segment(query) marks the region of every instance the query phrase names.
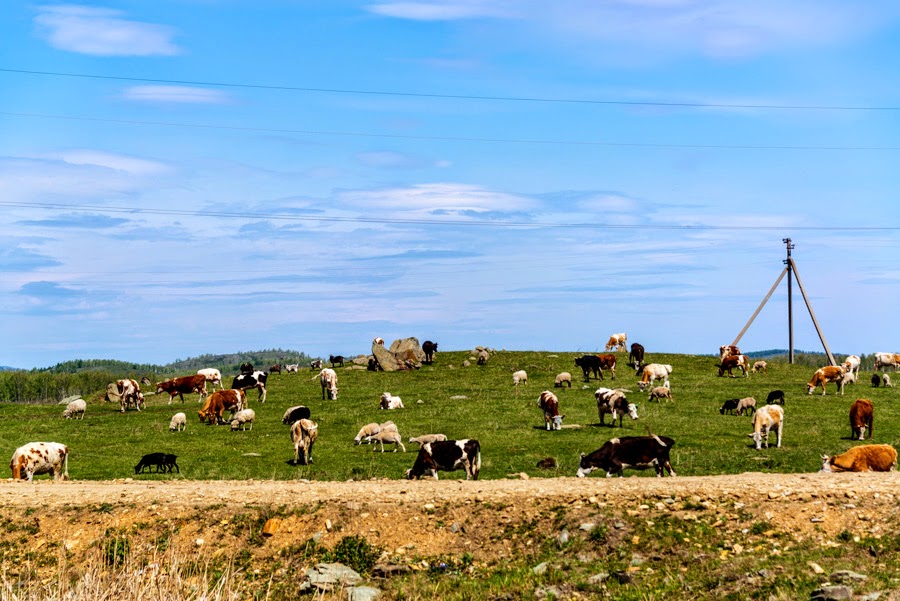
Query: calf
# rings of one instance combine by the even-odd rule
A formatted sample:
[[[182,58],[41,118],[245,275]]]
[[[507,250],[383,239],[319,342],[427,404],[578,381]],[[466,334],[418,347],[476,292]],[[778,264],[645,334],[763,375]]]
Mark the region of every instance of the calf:
[[[897,452],[892,446],[885,444],[865,445],[853,447],[841,455],[830,457],[826,455],[822,455],[823,463],[820,472],[888,472],[893,471],[897,464]]]
[[[735,398],[726,400],[723,405],[720,409],[720,414],[724,415],[725,413],[729,413],[734,415],[740,401],[740,399]]]
[[[558,399],[555,394],[548,390],[544,390],[540,395],[538,401],[538,406],[543,411],[545,422],[546,430],[560,430],[564,415],[559,415],[559,404]]]
[[[54,481],[65,480],[69,479],[67,468],[68,448],[65,444],[50,442],[31,442],[17,448],[13,453],[10,464],[13,480],[22,480],[33,481],[33,475],[50,474]]]
[[[286,425],[290,425],[300,419],[308,419],[312,416],[309,408],[302,405],[297,406],[289,407],[285,412],[282,419],[282,423]]]
[[[863,441],[867,430],[869,435],[865,437],[871,439],[873,434],[874,408],[872,402],[867,399],[857,399],[851,406],[849,413],[849,417],[851,429],[851,437]]]
[[[200,396],[199,401],[203,401],[203,397],[207,395],[206,382],[206,376],[199,374],[189,376],[179,377],[157,383],[156,390],[157,394],[165,392],[171,395],[167,404],[171,404],[175,396],[179,396],[184,404],[184,398],[183,394],[199,393]]]
[[[202,408],[198,413],[199,418],[202,423],[205,419],[209,425],[223,423],[223,415],[226,410],[231,412],[232,418],[236,412],[242,410],[246,405],[246,395],[243,389],[233,389],[229,390],[222,390],[216,391],[210,395]]]
[[[602,369],[606,369],[610,371],[612,380],[615,380],[615,372],[617,360],[615,354],[605,354],[601,355],[597,355],[599,362],[602,375]]]
[[[732,370],[736,368],[741,370],[743,376],[750,376],[747,367],[747,359],[746,355],[729,355],[723,358],[722,357],[720,364],[717,364],[718,372],[718,376],[722,377],[727,370],[729,377],[734,377]]]
[[[774,404],[780,402],[781,406],[785,404],[785,393],[781,390],[775,390],[769,392],[766,400],[766,404]]]
[[[436,481],[438,478],[438,471],[453,471],[461,469],[465,470],[467,480],[477,480],[481,469],[480,443],[474,439],[459,440],[437,441],[423,444],[419,451],[415,461],[413,467],[406,471],[406,479],[418,479],[427,475],[432,475]]]
[[[825,366],[817,370],[807,385],[809,395],[813,395],[814,390],[821,385],[822,391],[822,395],[826,395],[826,384],[830,382],[836,382],[840,390],[842,389],[841,382],[845,373],[844,366]]]
[[[427,339],[422,345],[422,349],[425,355],[424,363],[428,364],[432,364],[434,355],[438,348],[438,344]]]
[[[312,462],[312,448],[317,439],[317,434],[318,426],[316,422],[306,419],[300,419],[293,424],[291,428],[291,437],[294,447],[294,465],[298,464],[301,452],[303,455],[303,464],[306,465]]]
[[[624,469],[643,469],[654,467],[658,477],[662,477],[665,469],[672,478],[676,475],[671,465],[669,456],[672,447],[675,443],[673,439],[663,436],[649,435],[651,436],[633,436],[614,438],[607,442],[599,449],[587,455],[581,453],[579,468],[577,472],[577,477],[584,477],[596,468],[606,471],[606,477],[617,475],[621,476]]]
[[[637,408],[635,404],[628,402],[625,396],[624,391],[605,388],[599,388],[595,393],[600,424],[604,425],[604,418],[607,413],[612,417],[611,427],[614,427],[617,416],[619,420],[619,427],[622,427],[622,422],[625,415],[629,416],[634,420],[638,419]]]
[[[144,472],[145,467],[149,472],[151,467],[156,466],[155,473],[171,473],[173,468],[180,474],[180,469],[176,461],[178,456],[171,454],[160,453],[159,452],[144,455],[134,469],[134,473],[137,474]]]
[[[267,381],[268,373],[264,371],[256,371],[247,373],[243,372],[234,378],[232,382],[231,388],[244,391],[255,388],[258,390],[258,400],[260,403],[265,402],[267,393],[266,385]]]
[[[760,449],[764,441],[766,448],[769,448],[768,439],[769,433],[772,428],[775,428],[777,433],[777,440],[776,447],[780,448],[782,439],[783,419],[784,412],[782,407],[777,405],[767,405],[757,410],[753,418],[754,433],[747,435],[754,439],[755,449]]]

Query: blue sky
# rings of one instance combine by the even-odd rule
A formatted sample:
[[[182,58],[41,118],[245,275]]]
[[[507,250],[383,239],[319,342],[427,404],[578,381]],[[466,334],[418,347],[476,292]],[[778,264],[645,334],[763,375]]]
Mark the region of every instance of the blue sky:
[[[891,299],[900,295],[898,180],[900,176],[900,6],[896,2],[687,0],[362,2],[281,0],[140,2],[7,4],[0,25],[0,303],[3,312],[0,366],[41,367],[70,359],[104,358],[161,363],[199,354],[282,347],[318,355],[367,353],[373,337],[433,339],[446,350],[486,346],[521,350],[594,351],[621,330],[652,352],[710,353],[734,339],[783,269],[786,236],[793,239],[798,272],[834,353],[900,351]],[[786,285],[784,281],[740,343],[745,350],[788,347]],[[822,349],[795,286],[795,347]]]

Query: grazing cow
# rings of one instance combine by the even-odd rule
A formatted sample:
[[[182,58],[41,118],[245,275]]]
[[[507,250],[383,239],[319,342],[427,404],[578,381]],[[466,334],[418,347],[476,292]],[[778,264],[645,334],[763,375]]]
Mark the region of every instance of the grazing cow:
[[[299,364],[286,364],[285,363],[284,368],[285,373],[298,373],[299,371]]]
[[[149,473],[151,466],[156,466],[156,473],[171,473],[173,468],[180,474],[180,469],[176,462],[177,458],[176,455],[157,452],[144,455],[134,469],[135,474],[142,473],[146,467]]]
[[[736,368],[741,370],[742,374],[749,378],[749,374],[747,366],[747,355],[729,355],[723,358],[722,357],[720,364],[717,365],[718,371],[718,376],[722,377],[727,370],[729,377],[734,377],[732,370]]]
[[[665,387],[655,387],[651,389],[650,394],[648,398],[648,402],[655,399],[659,402],[661,402],[661,399],[665,399],[669,401],[673,400],[671,396],[671,392],[669,388]]]
[[[664,381],[668,379],[668,375],[672,372],[672,366],[667,364],[658,364],[654,363],[645,365],[641,374],[641,380],[638,384],[640,391],[643,392],[648,387],[652,387],[654,382],[657,380]]]
[[[290,407],[285,411],[282,419],[282,423],[289,426],[300,419],[308,419],[312,416],[309,408],[302,405]]]
[[[427,339],[422,345],[422,349],[425,355],[424,363],[429,364],[433,364],[433,357],[438,348],[438,344]]]
[[[317,359],[310,362],[310,369],[313,370],[319,370],[323,368],[323,362],[321,359]]]
[[[582,357],[574,358],[574,364],[582,369],[584,381],[589,381],[592,372],[595,377],[602,382],[603,376],[601,368],[601,360],[599,355],[583,355]]]
[[[282,371],[282,367],[280,363],[276,363],[276,364],[271,365],[267,371],[270,373],[279,373],[279,375]]]
[[[874,407],[871,401],[867,399],[857,399],[851,406],[849,414],[851,429],[851,437],[863,440],[867,430],[869,435],[865,437],[871,439],[873,434]]]
[[[329,355],[329,361],[331,364],[332,369],[337,365],[343,368],[344,364],[344,357],[341,355],[333,356],[335,355]]]
[[[858,377],[861,364],[861,360],[859,356],[855,355],[848,355],[843,364],[848,373],[852,373]]]
[[[734,415],[740,401],[740,399],[735,398],[726,400],[723,405],[720,409],[720,414],[725,415],[723,414],[729,413]]]
[[[388,392],[384,392],[380,398],[379,405],[380,409],[387,410],[402,408],[404,408],[403,402],[399,396],[395,396]]]
[[[877,371],[880,369],[885,372],[887,367],[892,367],[895,372],[900,365],[900,354],[888,353],[883,353],[879,352],[874,354],[875,360],[873,370]]]
[[[870,379],[872,387],[878,388],[881,384],[881,377],[876,373],[874,373]]]
[[[762,360],[754,362],[750,372],[756,373],[760,373],[767,374],[767,362]]]
[[[457,440],[437,441],[423,444],[420,448],[413,467],[406,471],[406,479],[418,479],[427,475],[433,476],[436,481],[438,478],[438,471],[453,471],[461,469],[465,470],[467,480],[477,480],[481,469],[480,443],[474,439]]]
[[[766,400],[766,404],[774,404],[780,402],[781,406],[785,404],[785,393],[781,390],[775,390],[769,392]]]
[[[311,379],[319,379],[322,390],[322,399],[324,400],[326,396],[326,390],[329,399],[336,400],[338,395],[337,378],[336,372],[330,368],[323,368],[319,374]]]
[[[645,349],[640,343],[632,343],[630,350],[628,364],[638,372],[643,365]]]
[[[883,444],[875,444],[873,445],[863,445],[852,447],[843,454],[831,457],[822,455],[823,463],[820,472],[892,472],[897,464],[897,452],[891,445]]]
[[[841,382],[845,373],[844,366],[825,366],[817,370],[807,385],[809,395],[812,395],[814,390],[821,385],[822,391],[822,395],[826,395],[826,384],[830,382],[836,382],[838,389],[842,391],[842,387]]]
[[[665,469],[672,478],[676,475],[671,465],[669,456],[672,447],[675,443],[673,439],[663,436],[652,435],[648,436],[631,436],[615,438],[608,441],[599,449],[587,455],[581,453],[579,468],[577,472],[577,477],[584,477],[596,469],[606,470],[606,477],[617,475],[621,476],[624,469],[645,469],[651,467],[655,468],[658,477],[662,477]]]
[[[157,394],[165,392],[171,395],[167,404],[171,404],[175,396],[179,396],[184,404],[184,398],[183,394],[199,393],[199,402],[207,395],[206,380],[206,376],[199,374],[189,376],[179,377],[157,383],[156,390]]]
[[[197,374],[203,375],[205,377],[207,382],[211,383],[214,392],[218,384],[219,389],[224,389],[221,374],[219,370],[214,368],[205,368],[197,371]]]
[[[742,354],[739,348],[735,345],[721,345],[720,348],[720,360],[721,360],[728,356],[733,355],[738,355]]]
[[[564,415],[559,415],[559,404],[558,399],[555,394],[548,390],[541,392],[538,401],[538,406],[543,412],[547,430],[560,430]]]
[[[306,465],[312,462],[312,448],[317,439],[318,424],[310,419],[301,419],[293,423],[291,430],[291,437],[294,447],[294,465],[298,465],[301,451],[303,455],[303,464]]]
[[[604,418],[607,413],[612,417],[611,427],[614,427],[617,416],[619,420],[619,427],[622,427],[622,422],[625,415],[628,415],[633,420],[638,419],[637,409],[637,405],[628,402],[624,391],[619,389],[600,388],[595,391],[595,397],[597,405],[598,413],[601,425],[605,425]]]
[[[233,418],[234,413],[246,407],[246,395],[243,389],[236,389],[215,391],[207,398],[206,402],[198,414],[200,421],[206,420],[210,425],[223,423],[223,415],[225,410],[230,411]]]
[[[614,349],[617,351],[621,350],[623,351],[627,350],[626,344],[627,342],[627,337],[626,333],[618,333],[610,335],[610,336],[605,346],[605,351],[611,351]]]
[[[231,389],[239,389],[244,391],[255,388],[258,390],[258,401],[262,403],[266,401],[267,390],[266,387],[268,373],[264,371],[255,371],[248,373],[241,373],[233,379]]]
[[[782,439],[783,420],[784,412],[783,407],[776,405],[766,405],[755,412],[753,419],[754,432],[749,435],[754,441],[756,449],[760,449],[764,441],[766,448],[769,448],[768,439],[769,433],[772,428],[776,428],[777,438],[776,448],[780,448]]]
[[[69,479],[67,468],[68,448],[65,444],[50,442],[31,442],[17,448],[13,453],[10,464],[13,480],[22,480],[33,481],[33,475],[50,474],[54,481]]]
[[[113,400],[117,396],[120,403],[120,410],[123,414],[127,407],[133,404],[135,408],[139,411],[144,403],[144,398],[139,385],[134,379],[122,379],[110,384],[107,388],[107,400]]]

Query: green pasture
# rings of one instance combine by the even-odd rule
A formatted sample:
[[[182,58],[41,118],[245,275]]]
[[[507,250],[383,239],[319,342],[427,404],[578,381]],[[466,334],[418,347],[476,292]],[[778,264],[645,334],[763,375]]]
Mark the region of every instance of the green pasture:
[[[487,365],[463,367],[469,352],[439,352],[434,364],[412,372],[371,372],[361,369],[338,368],[339,400],[323,400],[315,372],[270,375],[267,403],[258,403],[256,390],[247,395],[258,416],[252,431],[232,432],[228,426],[210,426],[199,423],[197,395],[168,405],[163,397],[149,394],[145,411],[120,413],[117,405],[99,401],[100,392],[90,398],[84,420],[63,420],[63,406],[2,404],[0,408],[0,456],[9,458],[16,447],[30,441],[58,441],[70,446],[69,472],[72,479],[108,479],[130,477],[145,479],[299,479],[338,480],[401,477],[414,461],[417,445],[407,444],[406,452],[373,452],[372,445],[353,446],[353,439],[361,425],[393,419],[404,439],[425,433],[443,433],[452,438],[477,438],[482,446],[482,479],[500,479],[522,471],[533,477],[574,476],[580,452],[592,452],[613,436],[646,435],[646,428],[676,440],[671,460],[678,475],[709,475],[748,472],[817,472],[822,453],[839,453],[860,442],[849,440],[848,408],[855,398],[870,398],[875,406],[874,442],[898,446],[900,430],[897,390],[869,387],[871,373],[861,372],[861,382],[848,387],[843,398],[829,384],[829,395],[806,395],[806,384],[814,368],[770,361],[768,375],[717,378],[716,357],[649,353],[649,361],[670,364],[673,402],[651,403],[639,392],[634,372],[625,365],[626,355],[619,352],[618,380],[584,383],[573,359],[581,353],[513,352],[494,353]],[[718,414],[724,399],[753,395],[761,406],[770,390],[783,389],[787,395],[783,448],[763,450],[752,449],[750,418]],[[289,427],[280,423],[285,408],[299,404],[308,405],[320,430],[310,466],[294,466]],[[628,400],[638,404],[639,421],[625,420],[622,428],[599,425],[593,391],[599,386],[628,388]],[[143,454],[159,451],[176,454],[182,474],[133,474],[133,468]],[[557,392],[565,419],[563,431],[546,431],[535,399],[544,388]],[[403,398],[405,409],[380,411],[377,401],[384,390]],[[168,431],[169,418],[179,410],[188,413],[187,431],[175,433]],[[564,370],[573,374],[572,389],[553,389],[554,376]],[[529,376],[527,385],[513,386],[511,373],[524,368]],[[557,459],[557,470],[540,470],[535,465],[547,456]],[[627,474],[653,476],[653,471]]]

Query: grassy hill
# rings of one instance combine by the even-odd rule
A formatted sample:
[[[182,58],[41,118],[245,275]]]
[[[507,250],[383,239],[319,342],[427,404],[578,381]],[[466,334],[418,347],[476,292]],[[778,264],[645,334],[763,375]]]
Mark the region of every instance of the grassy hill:
[[[770,360],[768,375],[755,374],[748,378],[718,378],[714,356],[651,354],[648,360],[672,364],[673,403],[648,403],[646,394],[639,393],[633,371],[625,365],[622,353],[616,381],[582,383],[572,353],[499,352],[484,366],[462,367],[469,352],[438,352],[434,365],[417,371],[385,373],[338,367],[340,398],[324,401],[314,371],[270,376],[267,403],[258,403],[255,391],[248,395],[258,417],[252,431],[234,433],[226,426],[209,426],[198,423],[196,394],[184,404],[166,405],[164,398],[149,395],[146,411],[121,414],[117,407],[86,394],[89,405],[85,420],[62,420],[60,406],[1,404],[5,419],[0,421],[0,456],[10,456],[17,446],[36,439],[63,442],[71,447],[70,472],[74,479],[104,479],[133,476],[133,467],[143,454],[157,451],[178,454],[181,475],[142,475],[138,478],[241,479],[253,478],[346,480],[378,477],[399,478],[414,461],[415,445],[407,445],[407,453],[376,453],[371,446],[353,446],[353,439],[361,425],[392,419],[406,440],[411,436],[439,432],[454,438],[478,438],[483,448],[483,478],[495,479],[522,472],[533,476],[574,475],[579,453],[590,452],[615,436],[646,434],[647,428],[676,440],[671,459],[679,475],[731,474],[751,471],[806,472],[819,470],[821,453],[837,453],[858,442],[849,440],[848,409],[855,397],[872,398],[876,408],[874,443],[900,444],[900,410],[895,389],[871,389],[867,383],[849,387],[845,397],[835,396],[832,384],[827,395],[806,396],[806,383],[814,368]],[[786,391],[784,448],[758,451],[751,448],[749,417],[720,416],[718,409],[726,398],[754,396],[761,404],[773,388]],[[293,449],[281,417],[287,406],[307,404],[320,427],[312,466],[292,466]],[[629,400],[638,404],[639,421],[625,420],[622,428],[599,425],[593,392],[599,385],[627,388]],[[575,384],[571,389],[556,389],[565,419],[562,431],[547,432],[535,400],[542,389],[552,388],[555,375],[561,371],[572,372]],[[388,412],[378,409],[378,399],[385,390],[402,397],[406,408]],[[169,419],[177,410],[188,413],[188,429],[182,433],[168,432]],[[537,461],[554,456],[560,468],[547,472],[536,468]],[[524,368],[530,377],[527,385],[513,386],[511,373]]]

